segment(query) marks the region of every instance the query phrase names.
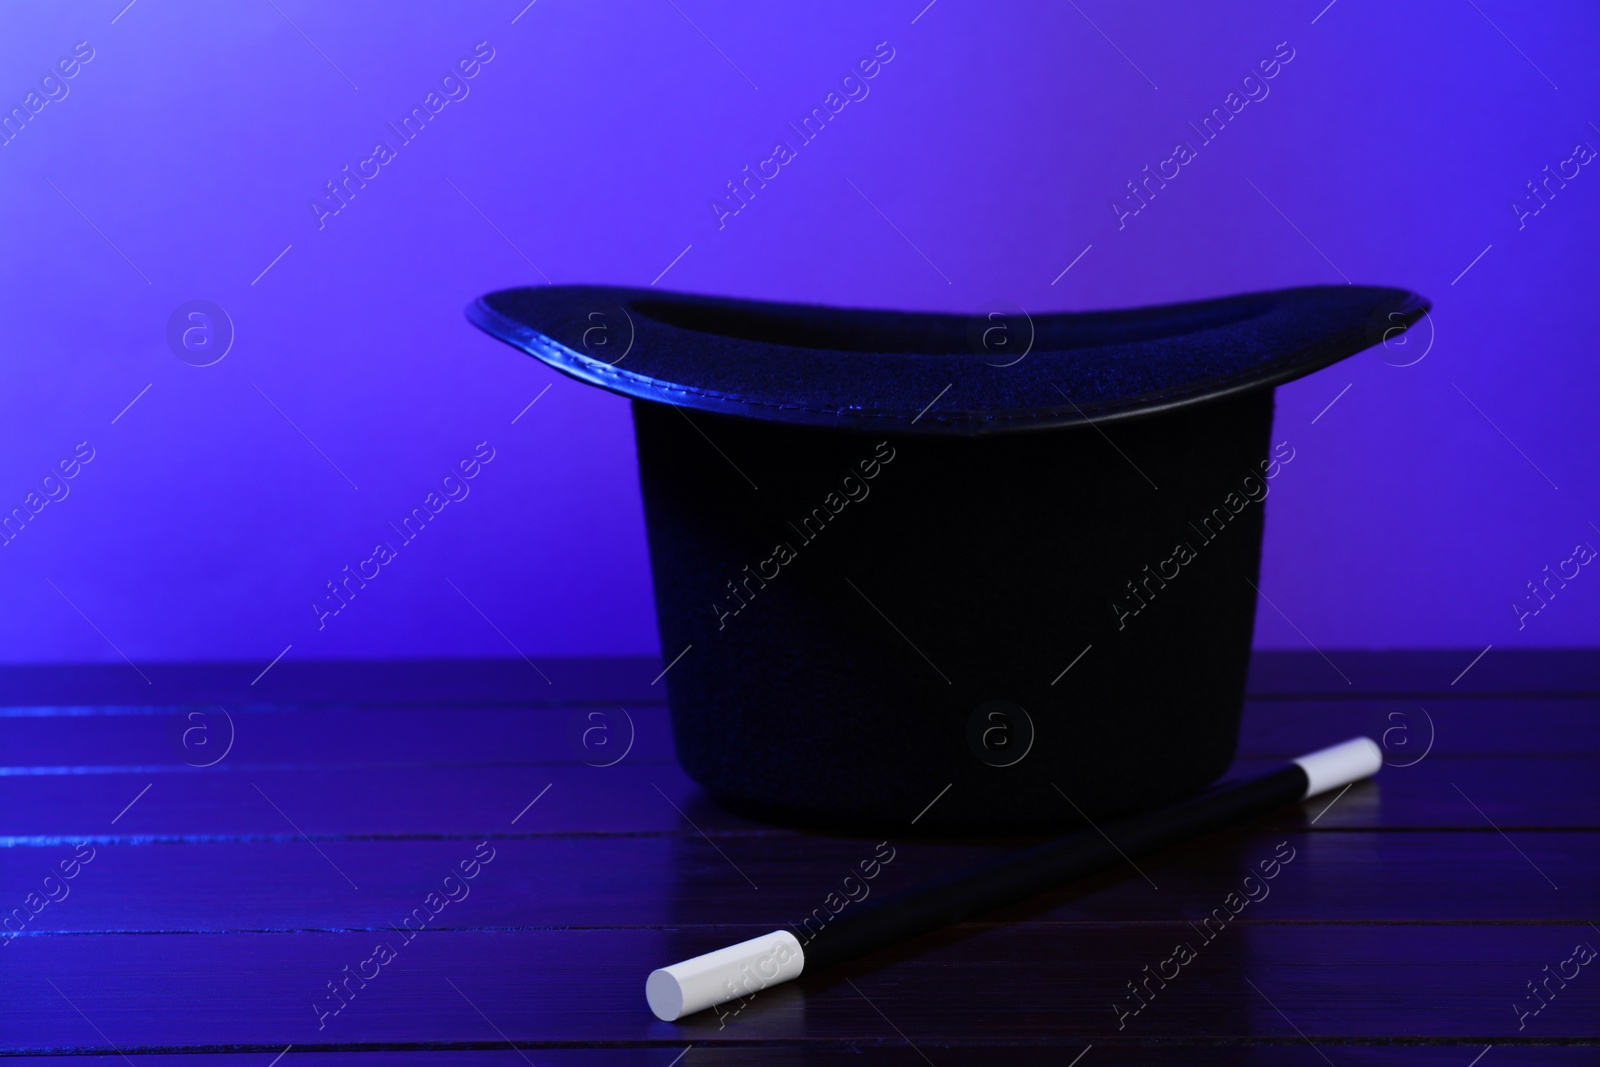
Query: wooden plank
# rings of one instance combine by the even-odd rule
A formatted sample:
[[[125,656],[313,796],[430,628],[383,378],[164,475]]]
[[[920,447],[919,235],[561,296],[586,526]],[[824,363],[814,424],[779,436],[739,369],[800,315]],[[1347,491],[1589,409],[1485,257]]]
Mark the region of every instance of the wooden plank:
[[[862,1063],[885,1067],[992,1067],[999,1062],[1012,1067],[1327,1067],[1318,1050],[1297,1037],[1233,1040],[1205,1045],[1174,1041],[1096,1044],[1075,1066],[1071,1061],[1090,1046],[1065,1040],[1030,1046],[1007,1040],[956,1045],[945,1042],[912,1047],[895,1036],[872,1042],[808,1042],[801,1048],[770,1044],[720,1047],[685,1043],[592,1048],[540,1048],[531,1056],[504,1044],[497,1049],[460,1041],[429,1050],[402,1049],[358,1050],[345,1046],[336,1052],[319,1052],[314,1063],[353,1067],[426,1067],[461,1063],[476,1067],[588,1067],[705,1067],[718,1065],[776,1067],[859,1067]],[[1466,1067],[1486,1046],[1451,1040],[1440,1043],[1404,1042],[1365,1046],[1337,1038],[1320,1046],[1341,1067],[1363,1067],[1401,1063],[1409,1067]],[[266,1047],[247,1052],[228,1053],[138,1054],[131,1061],[141,1067],[266,1067],[282,1049]],[[1580,1045],[1522,1045],[1498,1046],[1500,1062],[1530,1067],[1574,1067],[1594,1064],[1594,1049]],[[20,1056],[11,1062],[59,1067],[60,1057]],[[286,1057],[280,1067],[295,1067],[295,1060]],[[1493,1067],[1486,1056],[1480,1067]]]
[[[0,726],[5,738],[0,775],[22,773],[29,768],[54,768],[59,772],[151,769],[151,773],[195,767],[390,766],[588,763],[598,765],[626,758],[635,764],[673,761],[670,725],[663,705],[588,705],[555,707],[449,706],[380,706],[309,708],[300,705],[230,708],[214,705],[85,708],[45,706],[0,710]]]
[[[1493,646],[1455,650],[1417,649],[1382,651],[1326,649],[1322,652],[1281,650],[1257,651],[1252,657],[1248,688],[1257,697],[1334,697],[1373,696],[1405,698],[1477,694],[1517,698],[1528,696],[1600,696],[1600,655],[1588,648],[1533,649]]]
[[[1253,920],[1277,922],[1584,922],[1600,913],[1600,833],[1523,833],[1514,848],[1487,827],[1483,832],[1393,834],[1237,831],[1162,852],[1002,911],[992,918],[1020,923],[1199,922],[1232,892],[1253,892],[1262,899],[1243,908]],[[821,837],[756,836],[711,842],[689,835],[495,839],[483,852],[494,857],[472,880],[451,883],[460,901],[438,904],[439,916],[422,913],[429,926],[461,929],[796,924],[853,893],[870,899],[951,873],[1005,851],[1001,847],[912,840],[893,842],[889,865],[868,865],[874,879],[860,879],[859,865],[879,852],[874,842]],[[16,915],[9,927],[31,937],[63,932],[382,930],[414,912],[479,845],[467,840],[327,840],[312,844],[291,836],[267,842],[99,844],[76,879],[52,883],[59,900]],[[8,917],[73,848],[64,844],[0,848],[0,916]],[[1293,860],[1267,882],[1258,869],[1282,841]]]
[[[772,833],[771,826],[724,810],[698,789],[674,763],[633,765],[629,759],[611,768],[560,766],[343,766],[294,769],[225,763],[201,771],[178,764],[131,773],[0,775],[0,807],[8,840],[89,836],[191,837],[277,835],[298,829],[316,838],[410,835],[477,836],[523,832],[596,833],[681,832],[692,822],[711,835]],[[1600,763],[1595,757],[1431,757],[1412,767],[1387,769],[1376,780],[1355,785],[1316,822],[1320,829],[1483,829],[1493,824],[1508,832],[1524,828],[1600,829],[1600,792],[1594,786]],[[1319,798],[1274,817],[1276,825],[1305,825],[1328,805]],[[1065,805],[1046,779],[1032,782],[1040,804]],[[1277,761],[1239,760],[1233,774],[1257,774]],[[548,784],[551,790],[525,820],[511,822]],[[954,788],[940,804],[966,802]],[[133,805],[114,825],[111,820],[129,802]]]
[[[673,758],[670,721],[664,704],[529,706],[472,705],[307,707],[295,705],[223,708],[217,705],[86,707],[41,706],[0,709],[5,740],[0,775],[31,767],[75,770],[201,765],[212,761],[265,766],[368,765],[604,763],[624,756],[633,763],[670,762]],[[1359,733],[1384,741],[1391,766],[1398,767],[1428,755],[1543,755],[1600,754],[1600,698],[1530,698],[1516,701],[1485,696],[1421,701],[1381,699],[1251,700],[1244,709],[1238,753],[1247,758],[1288,758]]]
[[[1383,744],[1388,769],[1395,770],[1430,756],[1565,756],[1600,753],[1600,698],[1507,698],[1494,696],[1477,698],[1267,700],[1252,699],[1243,712],[1238,753],[1244,757],[1289,759],[1326,744],[1357,735],[1366,735]]]
[[[0,777],[0,804],[12,840],[29,837],[72,838],[250,836],[304,833],[315,838],[434,835],[476,837],[507,833],[676,832],[688,826],[674,803],[703,825],[712,823],[720,831],[767,832],[767,826],[715,808],[673,764],[603,768],[560,766],[510,767],[349,767],[297,769],[224,765],[202,771],[175,768],[160,772]],[[128,804],[128,811],[113,824],[113,817]]]
[[[507,659],[306,660],[291,651],[274,664],[275,650],[265,650],[260,661],[245,663],[145,663],[137,673],[121,662],[88,664],[12,664],[0,666],[0,701],[9,706],[54,705],[316,703],[320,704],[405,703],[454,703],[547,704],[577,701],[607,703],[659,699],[660,687],[650,685],[662,667],[657,657],[622,657]]]
[[[945,1043],[1158,1041],[1219,1041],[1258,1034],[1292,1044],[1297,1029],[1314,1041],[1326,1038],[1454,1039],[1482,1043],[1588,1037],[1600,1012],[1600,981],[1583,972],[1520,1031],[1511,1004],[1529,994],[1524,984],[1569,956],[1573,943],[1598,937],[1588,926],[1240,925],[1205,942],[1184,923],[1105,926],[969,925],[765,992],[721,1023],[711,1012],[676,1025],[655,1021],[642,1000],[647,971],[702,944],[705,933],[649,930],[441,932],[390,947],[394,957],[335,1016],[323,1017],[314,1006],[328,993],[326,984],[371,957],[380,935],[357,933],[75,936],[15,940],[5,949],[8,978],[0,993],[9,1046],[16,1050],[195,1047],[320,1048],[349,1044],[513,1041],[527,1050],[575,1042],[735,1044],[811,1041],[895,1042],[896,1033],[928,1049]],[[1126,987],[1184,942],[1199,942],[1194,957],[1139,1015],[1119,1023],[1118,998],[1134,1004]],[[728,941],[759,932],[752,927],[725,927]]]
[[[497,1050],[459,1041],[429,1050],[391,1049],[361,1051],[345,1046],[337,1052],[319,1052],[314,1063],[353,1067],[419,1067],[463,1063],[473,1067],[575,1067],[703,1067],[719,1065],[775,1067],[857,1067],[864,1063],[886,1067],[991,1067],[998,1062],[1013,1067],[1326,1067],[1327,1061],[1298,1036],[1286,1039],[1235,1040],[1204,1045],[1171,1041],[1116,1045],[1101,1041],[1075,1065],[1070,1062],[1089,1045],[1064,1041],[1032,1046],[1004,1040],[978,1044],[931,1044],[914,1048],[895,1037],[872,1042],[807,1042],[802,1048],[773,1045],[719,1047],[686,1043],[592,1048],[539,1048],[532,1057],[503,1043]],[[1339,1038],[1322,1046],[1340,1067],[1404,1064],[1408,1067],[1465,1067],[1486,1046],[1448,1040],[1443,1043],[1410,1042],[1364,1046]],[[282,1047],[234,1053],[135,1054],[132,1062],[141,1067],[267,1067]],[[1535,1046],[1523,1044],[1499,1050],[1500,1061],[1531,1067],[1574,1067],[1594,1064],[1594,1048],[1579,1045]],[[59,1067],[60,1057],[20,1056],[11,1062]],[[280,1067],[296,1067],[293,1058],[286,1058]],[[1486,1056],[1481,1067],[1493,1067]]]
[[[656,656],[576,659],[536,658],[537,670],[522,659],[359,661],[302,660],[292,651],[262,674],[278,650],[266,649],[260,660],[247,663],[154,663],[141,666],[150,683],[123,663],[30,665],[0,665],[0,702],[6,705],[237,704],[485,703],[640,702],[660,699],[661,685],[651,685],[663,665]],[[1457,696],[1470,694],[1600,696],[1600,658],[1591,649],[1514,649],[1495,647],[1473,663],[1483,649],[1381,651],[1328,649],[1323,651],[1258,650],[1252,656],[1249,691],[1261,697]],[[1328,665],[1331,658],[1345,677]]]

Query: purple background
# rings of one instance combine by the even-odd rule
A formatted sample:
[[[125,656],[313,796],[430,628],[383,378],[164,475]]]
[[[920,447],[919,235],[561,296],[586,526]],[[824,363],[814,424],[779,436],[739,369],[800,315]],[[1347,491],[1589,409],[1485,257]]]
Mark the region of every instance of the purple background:
[[[95,56],[1,151],[0,506],[17,507],[50,467],[87,439],[96,456],[0,555],[0,658],[15,661],[227,659],[441,655],[566,655],[657,651],[627,403],[565,379],[469,327],[461,308],[480,292],[549,278],[862,306],[965,310],[1003,299],[1035,312],[1151,303],[1346,278],[1422,291],[1437,308],[1404,345],[1377,349],[1279,390],[1276,436],[1297,449],[1269,501],[1259,647],[1573,645],[1600,637],[1600,569],[1588,567],[1520,632],[1510,605],[1541,569],[1600,539],[1600,377],[1593,356],[1600,166],[1587,165],[1522,229],[1510,204],[1581,141],[1600,148],[1594,7],[1443,0],[1397,7],[1358,0],[1234,4],[1206,12],[1168,3],[976,4],[713,4],[700,0],[423,6],[115,1],[0,11],[0,106],[18,105],[57,58],[87,39]],[[470,490],[320,632],[308,604],[483,439],[497,452]],[[720,231],[708,202],[883,40],[896,51],[869,90]],[[346,163],[353,165],[480,40],[495,51],[470,86],[321,230],[307,203]],[[1295,58],[1121,231],[1108,205],[1145,164],[1155,165],[1282,40]],[[164,339],[168,315],[191,298],[225,307],[238,335],[225,359],[201,369],[177,360]]]

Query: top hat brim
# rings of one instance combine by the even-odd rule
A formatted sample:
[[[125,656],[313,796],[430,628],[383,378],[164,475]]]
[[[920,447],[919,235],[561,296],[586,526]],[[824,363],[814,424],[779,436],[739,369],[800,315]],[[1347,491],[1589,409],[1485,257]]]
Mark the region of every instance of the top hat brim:
[[[866,310],[751,301],[605,286],[549,286],[509,289],[486,294],[466,310],[474,324],[573,377],[631,398],[762,420],[878,432],[973,435],[1138,417],[1289,382],[1393,337],[1420,319],[1430,306],[1424,298],[1402,289],[1348,285],[1292,288],[1199,301],[1118,310],[1030,315],[1015,305],[973,315]]]

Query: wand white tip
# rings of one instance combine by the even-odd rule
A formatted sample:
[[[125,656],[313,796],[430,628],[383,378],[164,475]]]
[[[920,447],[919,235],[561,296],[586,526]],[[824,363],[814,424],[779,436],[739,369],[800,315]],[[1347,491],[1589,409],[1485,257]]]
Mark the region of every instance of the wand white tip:
[[[653,971],[646,981],[646,997],[652,1012],[661,1020],[671,1022],[722,1003],[747,996],[765,988],[799,977],[804,965],[804,953],[799,941],[789,931],[779,930]]]
[[[1308,785],[1303,799],[1334,789],[1376,774],[1383,764],[1383,753],[1379,746],[1369,738],[1363,736],[1305,755],[1294,760],[1306,774]]]

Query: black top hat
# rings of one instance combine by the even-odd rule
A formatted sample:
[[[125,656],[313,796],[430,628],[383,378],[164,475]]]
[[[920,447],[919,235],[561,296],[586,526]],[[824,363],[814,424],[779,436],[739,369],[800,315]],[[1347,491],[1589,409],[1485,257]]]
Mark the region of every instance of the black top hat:
[[[1301,288],[1140,309],[1030,316],[1015,305],[964,315],[833,309],[603,287],[555,286],[492,292],[467,309],[475,324],[574,377],[632,398],[668,697],[679,759],[693,778],[722,801],[787,821],[850,827],[1012,832],[1049,828],[1164,802],[1212,782],[1231,762],[1249,655],[1265,496],[1296,455],[1293,439],[1271,444],[1272,388],[1369,347],[1416,322],[1428,303],[1406,290],[1354,286]]]

